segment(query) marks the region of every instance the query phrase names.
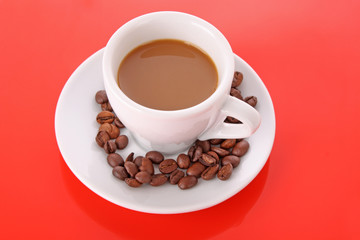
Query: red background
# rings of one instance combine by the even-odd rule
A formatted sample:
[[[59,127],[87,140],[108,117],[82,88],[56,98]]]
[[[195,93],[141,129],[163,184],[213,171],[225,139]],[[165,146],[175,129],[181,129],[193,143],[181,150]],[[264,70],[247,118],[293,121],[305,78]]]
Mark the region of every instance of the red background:
[[[1,159],[0,174],[0,239],[142,239],[149,235],[153,238],[185,239],[360,239],[359,217],[360,213],[360,159],[359,155],[360,119],[360,59],[360,1],[290,1],[286,0],[266,1],[196,1],[192,0],[172,1],[159,0],[147,1],[93,1],[89,0],[73,1],[68,0],[50,1],[0,0],[0,104]],[[252,66],[262,79],[271,94],[275,109],[277,126],[274,147],[265,167],[250,185],[230,199],[214,207],[196,212],[176,215],[156,215],[131,211],[108,202],[87,189],[72,173],[66,165],[56,144],[54,125],[54,118],[56,103],[63,86],[73,71],[89,56],[104,46],[113,32],[124,23],[139,15],[157,10],[174,10],[186,12],[201,17],[219,28],[228,39],[234,51]]]

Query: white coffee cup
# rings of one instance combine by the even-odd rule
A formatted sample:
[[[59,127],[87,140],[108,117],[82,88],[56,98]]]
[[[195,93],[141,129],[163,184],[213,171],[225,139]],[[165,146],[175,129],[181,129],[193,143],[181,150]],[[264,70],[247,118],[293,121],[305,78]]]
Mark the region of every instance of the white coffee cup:
[[[202,140],[216,138],[247,138],[256,131],[261,122],[259,113],[247,103],[229,95],[234,72],[234,56],[229,43],[219,30],[204,20],[188,14],[177,12],[155,12],[140,16],[126,23],[113,34],[106,46],[103,58],[103,74],[105,87],[110,103],[116,114],[140,145],[147,150],[156,150],[167,154],[183,151],[197,139]],[[213,59],[218,71],[218,87],[211,96],[201,103],[186,109],[167,111],[151,109],[134,102],[122,92],[117,83],[118,69],[121,62],[130,51],[140,45],[158,39],[175,39],[189,42],[205,51]],[[240,120],[244,124],[232,124],[224,123],[225,116],[231,116]]]

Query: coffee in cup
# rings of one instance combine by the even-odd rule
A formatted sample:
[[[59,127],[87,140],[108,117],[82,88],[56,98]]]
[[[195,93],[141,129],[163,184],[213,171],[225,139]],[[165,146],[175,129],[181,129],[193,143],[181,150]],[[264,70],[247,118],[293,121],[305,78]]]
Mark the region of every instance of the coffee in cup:
[[[214,62],[206,52],[198,47],[188,42],[174,39],[161,39],[148,42],[141,45],[129,52],[121,62],[118,72],[118,85],[125,95],[140,105],[153,109],[162,110],[178,110],[191,107],[200,103],[212,95],[216,89],[218,81],[218,76],[217,69]]]

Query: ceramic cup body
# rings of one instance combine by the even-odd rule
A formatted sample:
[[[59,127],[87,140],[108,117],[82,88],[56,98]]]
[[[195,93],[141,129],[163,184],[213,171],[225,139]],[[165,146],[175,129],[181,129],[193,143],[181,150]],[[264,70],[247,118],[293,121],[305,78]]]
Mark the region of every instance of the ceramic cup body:
[[[183,150],[193,143],[196,139],[221,138],[242,138],[250,136],[258,127],[260,123],[260,115],[247,104],[229,95],[234,71],[234,56],[231,48],[227,40],[214,26],[199,18],[188,14],[177,12],[155,12],[138,17],[121,26],[113,35],[106,46],[103,59],[103,72],[105,89],[114,112],[129,130],[136,140],[147,150],[157,150],[164,153],[175,153]],[[158,39],[175,39],[189,42],[205,51],[213,59],[218,71],[218,86],[215,92],[207,99],[201,103],[190,108],[172,111],[166,111],[151,109],[138,104],[126,96],[121,90],[117,84],[118,68],[125,56],[132,50],[140,45]],[[234,116],[245,124],[226,124],[222,122],[227,116]]]

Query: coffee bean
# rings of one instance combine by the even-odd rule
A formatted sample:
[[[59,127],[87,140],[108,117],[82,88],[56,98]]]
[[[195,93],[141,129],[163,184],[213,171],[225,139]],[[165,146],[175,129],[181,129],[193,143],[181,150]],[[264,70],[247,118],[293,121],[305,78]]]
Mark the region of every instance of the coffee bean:
[[[191,159],[192,159],[196,148],[194,145],[190,147],[188,151],[188,155],[190,158]]]
[[[216,145],[220,144],[223,140],[224,139],[211,139],[210,142],[212,145]]]
[[[95,99],[98,104],[102,104],[108,102],[108,98],[106,93],[105,90],[102,90],[98,91],[95,95]]]
[[[115,141],[117,148],[121,150],[125,148],[128,144],[128,137],[125,135],[121,135],[117,137]]]
[[[118,117],[117,116],[114,120],[114,123],[116,127],[120,128],[124,128],[125,127],[121,121],[120,121]]]
[[[104,149],[107,154],[114,153],[116,150],[116,145],[114,141],[108,140],[104,145]]]
[[[139,167],[142,165],[143,156],[138,156],[132,161]]]
[[[240,157],[233,155],[227,155],[229,156],[225,156],[222,160],[221,163],[222,161],[222,165],[225,165],[229,163],[234,167],[232,168],[236,168],[239,165],[240,161]]]
[[[143,184],[141,183],[135,179],[133,178],[126,178],[125,181],[130,187],[132,187],[136,188],[141,186]]]
[[[109,135],[110,137],[110,132],[112,131],[112,127],[110,126],[113,124],[107,123],[103,123],[105,124],[101,124],[98,131],[100,132],[101,131],[106,131]]]
[[[125,161],[126,162],[133,162],[134,153],[132,151],[127,157]]]
[[[194,176],[186,176],[182,178],[181,178],[178,183],[178,187],[183,190],[188,189],[196,185],[198,181],[196,177]]]
[[[229,149],[233,147],[236,143],[236,139],[226,139],[225,141],[220,144],[221,149],[222,148]]]
[[[134,176],[138,173],[138,169],[136,165],[134,165],[136,164],[130,161],[125,161],[124,166],[126,170],[129,174],[132,177],[136,177]]]
[[[224,149],[217,147],[212,146],[211,149],[213,151],[219,155],[220,157],[224,157],[230,154],[230,152]]]
[[[114,125],[109,123],[105,123],[101,125],[100,124],[99,131],[106,131],[109,135],[111,139],[114,139],[118,137],[120,133],[120,130]]]
[[[107,103],[102,103],[101,106],[102,111],[108,111],[112,112],[113,110],[113,109],[110,104],[109,102],[105,102]]]
[[[191,176],[200,177],[202,172],[204,171],[206,167],[201,163],[200,162],[196,162],[188,168],[186,172],[187,174],[187,175]]]
[[[148,172],[144,171],[140,171],[142,172],[138,172],[135,176],[135,178],[138,182],[143,183],[149,183],[151,180],[151,176]]]
[[[229,164],[223,165],[224,166],[220,168],[220,169],[217,175],[217,177],[221,180],[225,180],[229,179],[232,173],[233,168],[232,164],[228,163]]]
[[[217,165],[207,167],[202,173],[201,176],[202,179],[207,180],[213,179],[216,175],[219,169],[219,164],[215,164]]]
[[[192,162],[195,162],[199,160],[203,152],[202,148],[201,146],[197,146],[193,155]]]
[[[160,174],[156,174],[152,176],[150,183],[150,185],[154,186],[158,186],[162,185],[166,183],[168,179],[166,175],[165,174],[159,173]]]
[[[114,121],[115,117],[115,115],[111,112],[107,111],[103,111],[99,113],[96,118],[97,122],[101,124],[106,123],[112,123]]]
[[[231,88],[230,93],[230,95],[237,98],[241,100],[243,100],[243,95],[242,97],[241,91],[236,88]]]
[[[159,165],[159,171],[166,174],[169,173],[173,172],[178,167],[176,161],[173,159],[166,159],[162,161]]]
[[[195,142],[196,146],[200,146],[201,147],[203,152],[207,152],[209,151],[211,146],[209,141],[208,140],[202,141],[198,140]]]
[[[124,167],[122,166],[118,166],[114,167],[112,172],[114,176],[121,180],[124,180],[129,177],[129,176]]]
[[[216,164],[217,160],[215,158],[208,154],[203,153],[200,159],[199,160],[203,165],[208,166],[212,166]]]
[[[149,173],[151,175],[155,174],[154,173],[154,169],[153,164],[151,160],[145,157],[145,158],[142,159],[142,162],[140,168],[139,166],[140,171],[145,171]]]
[[[174,185],[178,183],[180,179],[184,177],[185,173],[184,175],[184,172],[178,169],[177,169],[171,173],[169,179],[170,184],[173,184]]]
[[[158,164],[164,160],[164,157],[160,152],[156,151],[151,151],[146,153],[145,157],[149,158],[153,163]]]
[[[216,155],[218,154],[213,151],[210,151],[206,153],[216,159],[216,163],[219,163],[219,159],[220,160],[218,155]]]
[[[237,119],[233,117],[227,116],[227,119],[226,117],[225,122],[230,123],[236,123],[234,124],[239,123],[240,123],[242,122]]]
[[[249,145],[248,141],[247,141],[243,139],[244,140],[242,140],[235,145],[232,150],[232,154],[237,156],[240,157],[244,155],[248,150],[249,149]]]
[[[110,166],[114,167],[118,166],[122,166],[124,165],[124,161],[122,157],[120,157],[122,156],[116,153],[112,153],[107,156],[107,160]]]
[[[232,83],[231,87],[237,87],[242,83],[243,79],[243,74],[240,72],[236,71],[234,74]]]
[[[177,163],[179,167],[179,168],[186,169],[190,166],[190,157],[188,155],[181,153],[183,154],[179,154],[177,158]]]
[[[110,141],[110,137],[108,133],[104,131],[100,131],[100,133],[99,131],[95,139],[98,145],[103,148],[105,144],[109,139]]]
[[[248,96],[250,97],[246,97],[244,100],[244,101],[253,107],[255,107],[257,103],[257,97],[253,96]]]

